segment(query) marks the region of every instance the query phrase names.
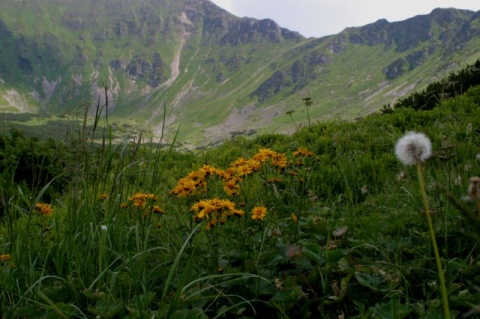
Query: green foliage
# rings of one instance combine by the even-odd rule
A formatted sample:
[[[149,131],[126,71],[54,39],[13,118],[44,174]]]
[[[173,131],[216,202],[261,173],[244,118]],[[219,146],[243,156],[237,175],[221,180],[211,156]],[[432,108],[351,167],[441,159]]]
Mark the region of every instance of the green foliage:
[[[83,126],[65,142],[30,139],[14,128],[2,136],[0,147],[3,214],[0,229],[0,301],[5,317],[116,318],[238,318],[435,318],[442,314],[435,264],[415,171],[402,165],[392,153],[397,139],[409,130],[422,131],[432,139],[434,154],[425,164],[426,191],[430,202],[434,231],[442,259],[452,315],[463,314],[478,315],[476,306],[480,298],[476,282],[479,276],[478,221],[475,204],[461,200],[467,194],[468,180],[479,173],[478,151],[480,143],[480,88],[475,86],[462,95],[443,101],[430,111],[419,112],[411,108],[399,108],[388,114],[375,114],[350,122],[340,120],[313,124],[290,135],[266,134],[250,139],[240,137],[213,148],[195,152],[176,152],[172,145],[157,145],[140,133],[117,143],[113,141],[112,126],[97,116],[95,126]],[[229,201],[244,213],[213,222],[213,215],[204,221],[193,208],[197,203],[215,198]],[[224,188],[225,176],[235,171],[233,163],[262,158],[262,152],[274,155],[238,181],[238,193],[229,196]],[[173,192],[181,179],[206,168],[217,170],[197,179],[196,192],[186,194],[187,184],[178,193]],[[261,206],[268,210],[263,219],[254,220],[253,209]],[[36,208],[39,203],[50,204],[51,212]]]
[[[0,183],[1,194],[0,209],[0,216],[5,214],[5,211],[8,201],[16,201],[20,199],[25,200],[30,204],[30,199],[24,195],[38,193],[43,186],[51,182],[50,188],[43,195],[48,202],[59,197],[66,180],[63,173],[66,165],[67,155],[67,149],[63,143],[50,139],[45,141],[41,141],[35,138],[26,138],[22,132],[10,126],[9,135],[3,135],[0,139]]]
[[[416,110],[430,110],[437,106],[443,100],[447,98],[451,98],[464,93],[473,87],[480,85],[480,59],[475,62],[475,63],[464,68],[457,72],[453,72],[447,77],[441,81],[437,81],[430,84],[421,92],[415,92],[405,98],[400,99],[394,104],[394,108],[410,107]],[[384,108],[389,108],[384,106]]]

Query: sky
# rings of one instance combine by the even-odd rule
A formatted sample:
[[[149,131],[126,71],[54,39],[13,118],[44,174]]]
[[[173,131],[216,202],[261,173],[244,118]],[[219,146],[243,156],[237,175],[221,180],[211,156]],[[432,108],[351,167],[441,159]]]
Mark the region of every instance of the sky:
[[[372,23],[384,18],[391,22],[400,21],[419,15],[429,14],[434,8],[447,8],[468,9],[474,11],[480,11],[480,1],[476,0],[405,0],[401,1],[381,0],[211,0],[212,2],[233,14],[239,17],[250,17],[258,19],[270,18],[282,27],[298,32],[307,37],[319,37],[336,34],[348,27],[357,27]]]

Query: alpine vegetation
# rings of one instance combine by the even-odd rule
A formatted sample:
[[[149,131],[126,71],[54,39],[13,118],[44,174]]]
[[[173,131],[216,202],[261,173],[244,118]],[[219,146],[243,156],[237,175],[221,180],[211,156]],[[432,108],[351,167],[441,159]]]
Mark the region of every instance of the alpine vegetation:
[[[349,121],[333,120],[304,126],[290,135],[262,134],[254,138],[237,137],[214,147],[192,151],[177,151],[175,139],[169,145],[140,131],[119,141],[113,139],[113,128],[106,117],[96,116],[92,128],[86,119],[78,123],[78,132],[66,135],[65,139],[39,139],[4,123],[0,144],[0,308],[3,318],[267,318],[323,318],[477,318],[480,314],[480,290],[477,283],[480,273],[480,219],[475,211],[478,200],[478,179],[470,179],[480,174],[480,87],[476,86],[453,98],[443,99],[432,109],[422,110],[403,106]],[[471,201],[461,201],[467,193]]]

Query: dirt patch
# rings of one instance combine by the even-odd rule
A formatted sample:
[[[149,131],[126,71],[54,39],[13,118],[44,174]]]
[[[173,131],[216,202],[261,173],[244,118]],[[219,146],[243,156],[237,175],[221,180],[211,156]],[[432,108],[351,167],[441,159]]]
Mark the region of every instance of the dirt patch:
[[[391,96],[397,98],[402,97],[406,95],[415,88],[416,84],[417,83],[414,83],[405,87],[406,82],[396,87],[392,90],[386,93],[387,96]]]
[[[49,81],[44,77],[43,76],[42,86],[45,97],[45,105],[50,100],[54,93],[55,89],[56,89],[58,84],[61,83],[61,77],[54,81]]]
[[[239,109],[234,109],[226,119],[220,124],[210,127],[204,131],[204,144],[230,139],[235,132],[249,132],[258,130],[270,124],[273,118],[281,116],[285,113],[284,111],[285,105],[281,104],[277,104],[266,107],[259,110],[255,104],[251,104]]]
[[[19,93],[18,91],[11,89],[5,92],[2,97],[7,101],[8,105],[0,105],[0,108],[13,108],[17,109],[19,113],[24,113],[28,112],[28,105],[27,101],[24,96]]]

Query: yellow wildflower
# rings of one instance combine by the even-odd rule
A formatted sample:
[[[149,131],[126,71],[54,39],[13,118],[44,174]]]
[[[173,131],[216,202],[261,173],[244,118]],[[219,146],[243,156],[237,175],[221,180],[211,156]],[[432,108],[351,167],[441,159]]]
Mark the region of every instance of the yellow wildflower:
[[[242,157],[238,159],[232,163],[231,163],[230,167],[234,167],[233,168],[248,164],[248,160],[246,160],[246,159]]]
[[[258,206],[253,208],[251,218],[254,220],[263,220],[263,218],[265,218],[267,214],[267,210],[266,207],[262,206]]]
[[[314,155],[314,153],[306,148],[300,148],[292,154],[294,155],[292,156],[296,157],[301,156],[310,157]]]
[[[0,261],[9,261],[11,259],[11,255],[9,254],[0,254]]]
[[[235,204],[232,202],[228,200],[221,200],[220,203],[220,207],[226,209],[230,211],[235,209]]]
[[[278,154],[274,151],[269,149],[260,149],[260,151],[256,154],[254,155],[253,159],[260,162],[264,162],[271,158],[276,154]]]
[[[186,179],[188,179],[194,182],[195,183],[199,181],[203,181],[204,180],[206,176],[206,172],[201,170],[197,170],[197,171],[190,172],[187,176]]]
[[[244,216],[244,211],[235,209],[233,210],[231,210],[231,212],[233,216],[242,217]]]
[[[223,224],[226,222],[227,217],[234,216],[243,216],[244,212],[235,208],[235,203],[228,200],[224,200],[216,198],[205,200],[201,200],[191,206],[190,211],[195,212],[194,218],[197,223],[205,219],[209,220],[205,228],[206,229],[210,229],[218,223]]]
[[[41,214],[46,215],[50,215],[53,213],[53,209],[50,204],[42,203],[37,203],[35,206],[35,207]]]
[[[244,165],[243,165],[236,167],[236,172],[238,176],[240,176],[249,175],[253,173],[253,170],[251,166],[247,164],[246,164]]]
[[[247,165],[249,165],[252,169],[254,171],[259,171],[261,167],[261,164],[263,164],[259,161],[254,159],[250,159],[249,161],[248,159]]]
[[[295,213],[292,213],[291,218],[292,216],[292,220],[296,223],[298,220],[298,219]]]
[[[287,159],[285,155],[280,153],[276,153],[273,157],[272,155],[271,161],[273,165],[278,167],[281,168],[285,168],[287,165]]]
[[[282,181],[281,179],[277,177],[272,177],[274,178],[269,178],[267,182],[267,183],[271,184],[275,184],[283,182]]]
[[[199,191],[198,188],[200,188],[206,191],[206,183],[205,178],[210,175],[214,172],[217,173],[217,170],[209,166],[204,165],[204,167],[196,171],[191,172],[185,177],[180,179],[176,186],[170,193],[175,195],[178,197],[183,197],[191,195]]]
[[[154,194],[142,193],[139,192],[135,194],[128,198],[129,201],[132,201],[133,205],[137,207],[142,208],[146,206],[148,200],[149,201],[156,201],[156,197]]]
[[[99,199],[101,200],[105,200],[108,199],[108,194],[104,193],[103,193],[99,195]]]
[[[206,176],[207,177],[211,175],[217,175],[218,171],[217,169],[209,165],[205,164],[199,171],[204,172]]]
[[[152,212],[155,213],[162,215],[164,214],[164,210],[158,206],[156,205],[152,207]]]
[[[237,179],[231,179],[225,182],[224,183],[224,190],[229,196],[238,195],[240,191],[240,187],[237,183]]]

